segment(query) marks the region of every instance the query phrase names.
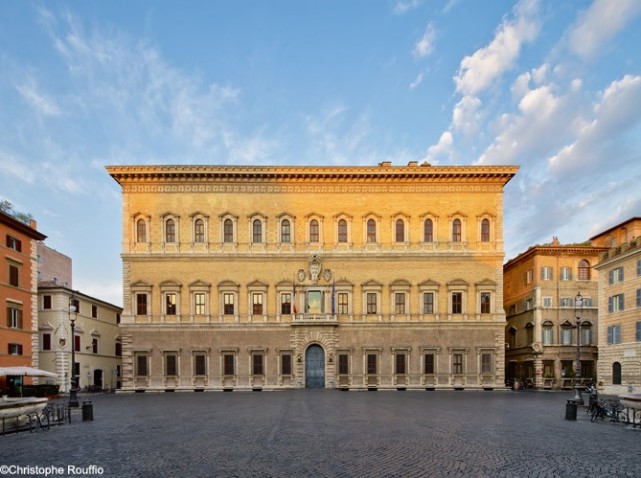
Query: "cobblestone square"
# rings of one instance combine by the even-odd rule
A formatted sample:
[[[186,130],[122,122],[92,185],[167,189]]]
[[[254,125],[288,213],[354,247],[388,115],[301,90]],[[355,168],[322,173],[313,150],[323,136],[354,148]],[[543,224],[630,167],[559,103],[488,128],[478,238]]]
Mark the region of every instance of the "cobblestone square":
[[[86,474],[74,476],[134,477],[572,477],[641,477],[641,429],[607,422],[591,423],[584,409],[579,409],[577,421],[565,421],[565,404],[571,392],[343,392],[336,390],[300,390],[283,392],[186,393],[94,395],[82,397],[93,401],[94,421],[82,422],[81,412],[75,412],[72,423],[33,433],[24,432],[0,437],[0,461],[2,476],[45,476],[15,473],[15,466],[61,467],[66,472],[49,476],[70,476],[67,466],[76,466]]]

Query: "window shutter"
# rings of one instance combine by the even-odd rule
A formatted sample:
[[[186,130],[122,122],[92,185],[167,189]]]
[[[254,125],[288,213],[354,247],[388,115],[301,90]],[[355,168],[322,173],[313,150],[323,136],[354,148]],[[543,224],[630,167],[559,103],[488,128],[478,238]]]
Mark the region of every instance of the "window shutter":
[[[611,286],[614,282],[614,270],[610,270],[609,273],[609,283]]]
[[[613,328],[611,325],[607,330],[607,342],[608,344],[612,344],[613,342]]]
[[[612,296],[608,298],[608,312],[611,313],[614,311],[614,304],[613,306],[614,297]]]

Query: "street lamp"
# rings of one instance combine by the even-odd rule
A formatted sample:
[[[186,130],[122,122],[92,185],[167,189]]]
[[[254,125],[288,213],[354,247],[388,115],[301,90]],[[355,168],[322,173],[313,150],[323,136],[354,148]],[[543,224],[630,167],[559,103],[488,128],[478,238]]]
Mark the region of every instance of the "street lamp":
[[[77,397],[77,381],[75,371],[75,322],[77,319],[77,309],[75,305],[75,297],[72,295],[69,299],[69,318],[71,326],[71,385],[68,406],[76,408],[80,406]],[[72,319],[72,313],[76,315]]]
[[[576,321],[577,337],[576,363],[575,366],[575,392],[574,399],[578,405],[583,405],[584,401],[581,395],[580,380],[581,382],[581,363],[580,359],[581,331],[581,315],[583,307],[583,298],[579,291],[575,298],[574,309],[574,313]]]

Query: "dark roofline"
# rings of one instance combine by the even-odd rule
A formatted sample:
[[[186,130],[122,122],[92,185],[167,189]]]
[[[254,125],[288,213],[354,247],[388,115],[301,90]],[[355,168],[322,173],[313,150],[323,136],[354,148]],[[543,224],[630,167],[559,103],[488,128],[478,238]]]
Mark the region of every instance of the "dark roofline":
[[[26,224],[16,219],[11,215],[4,212],[5,211],[0,211],[0,222],[1,222],[18,231],[34,239],[39,240],[43,240],[47,238],[47,236]]]
[[[594,236],[589,239],[590,241],[595,240],[595,239],[607,234],[623,226],[624,225],[634,221],[637,220],[641,221],[641,217],[636,216],[629,219],[611,227],[608,229]]]

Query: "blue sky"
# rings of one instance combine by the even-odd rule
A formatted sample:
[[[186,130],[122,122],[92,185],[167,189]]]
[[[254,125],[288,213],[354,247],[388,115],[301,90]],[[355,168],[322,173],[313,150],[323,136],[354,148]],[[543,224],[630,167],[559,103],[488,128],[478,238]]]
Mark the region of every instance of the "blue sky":
[[[105,164],[231,164],[372,165],[387,159],[400,166],[414,159],[440,165],[515,164],[521,168],[504,193],[506,258],[558,236],[562,243],[580,241],[641,212],[641,3],[637,0],[560,1],[555,0],[489,1],[464,0],[218,1],[5,1],[0,2],[0,196],[34,216],[49,246],[73,258],[75,289],[121,305],[121,199],[119,187],[104,171]]]

